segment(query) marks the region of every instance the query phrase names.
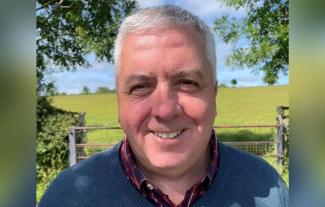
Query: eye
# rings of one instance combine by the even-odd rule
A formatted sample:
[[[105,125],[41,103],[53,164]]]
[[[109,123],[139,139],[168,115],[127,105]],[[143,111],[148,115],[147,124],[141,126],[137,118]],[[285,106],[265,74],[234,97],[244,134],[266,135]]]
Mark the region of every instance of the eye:
[[[198,85],[195,81],[184,79],[185,80],[180,80],[179,82],[184,85],[189,85],[198,86]]]
[[[193,92],[197,91],[200,87],[199,83],[193,80],[187,79],[182,79],[177,81],[177,87],[181,90],[187,92]]]
[[[129,94],[132,95],[145,95],[151,91],[152,87],[153,86],[149,83],[138,83],[140,84],[136,84],[131,87],[130,86]]]

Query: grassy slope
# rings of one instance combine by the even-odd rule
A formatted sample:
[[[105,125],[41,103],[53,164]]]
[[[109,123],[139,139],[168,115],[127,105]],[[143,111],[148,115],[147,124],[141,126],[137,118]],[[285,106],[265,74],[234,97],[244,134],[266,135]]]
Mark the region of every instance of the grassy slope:
[[[274,86],[272,87],[262,87],[240,88],[224,88],[220,89],[217,99],[217,105],[218,115],[215,121],[216,125],[244,125],[267,124],[276,124],[276,107],[282,105],[289,105],[289,86]],[[250,128],[248,129],[218,129],[219,138],[222,140],[232,141],[241,140],[267,140],[271,139],[274,133],[275,129],[271,128]]]
[[[275,86],[271,87],[262,87],[240,88],[220,88],[217,100],[217,107],[219,114],[216,120],[218,124],[243,124],[274,123],[275,119],[276,106],[283,105],[288,105],[288,92],[289,86]]]

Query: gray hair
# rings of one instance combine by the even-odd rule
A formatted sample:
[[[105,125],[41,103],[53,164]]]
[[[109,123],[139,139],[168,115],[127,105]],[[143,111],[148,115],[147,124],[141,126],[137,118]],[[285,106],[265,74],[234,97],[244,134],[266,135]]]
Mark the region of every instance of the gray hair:
[[[216,76],[216,60],[215,43],[213,35],[208,26],[201,20],[196,16],[186,10],[174,5],[164,5],[160,6],[152,7],[142,9],[138,11],[132,15],[126,18],[119,29],[117,37],[115,41],[115,45],[114,58],[116,66],[116,75],[120,67],[120,57],[122,48],[122,43],[123,39],[128,35],[141,29],[147,28],[151,28],[163,25],[170,24],[176,24],[187,25],[191,26],[199,32],[202,36],[204,40],[208,58],[212,67],[212,70],[215,80]]]

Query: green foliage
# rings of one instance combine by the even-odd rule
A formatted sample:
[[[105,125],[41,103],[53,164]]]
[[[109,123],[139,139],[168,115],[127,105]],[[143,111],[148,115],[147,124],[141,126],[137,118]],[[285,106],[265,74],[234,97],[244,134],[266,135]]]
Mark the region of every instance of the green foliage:
[[[97,94],[104,94],[116,92],[114,90],[108,89],[110,88],[103,86],[101,86],[97,88],[95,92]]]
[[[233,130],[229,131],[231,130],[218,129],[219,133],[218,134],[218,139],[221,141],[229,142],[246,141],[270,141],[274,140],[274,137],[273,136],[275,132],[275,130],[271,130],[268,132],[263,133],[261,132],[252,130],[252,128],[248,129],[244,129],[238,128],[240,129]]]
[[[36,198],[37,203],[38,203],[45,192],[49,186],[50,184],[57,175],[61,172],[62,172],[62,169],[58,170],[59,169],[53,169],[46,171],[42,170],[38,170],[37,172],[39,177],[41,177],[43,178],[39,181],[37,181],[37,185]]]
[[[231,82],[231,83],[233,86],[234,88],[237,83],[237,80],[236,79],[232,79]]]
[[[90,93],[90,91],[88,87],[86,86],[85,85],[82,89],[81,95],[82,94],[86,95]]]
[[[227,88],[228,86],[226,84],[222,83],[217,87],[222,88]]]
[[[67,136],[69,127],[75,123],[73,117],[65,114],[54,115],[50,116],[43,120],[42,127],[42,131],[39,131],[37,139],[38,139],[36,152],[37,154],[37,168],[61,168],[67,166],[68,144]]]
[[[99,0],[86,1],[78,0],[73,1],[69,0],[61,1],[37,0],[36,19],[37,34],[36,38],[37,52],[36,56],[37,62],[37,89],[38,95],[46,95],[51,82],[45,78],[47,72],[51,73],[55,68],[58,70],[69,70],[74,69],[78,66],[82,66],[87,67],[89,64],[86,59],[86,55],[90,53],[94,53],[99,61],[112,61],[112,51],[114,44],[114,40],[117,34],[118,28],[123,18],[126,16],[137,6],[135,1]]]
[[[214,29],[222,40],[226,43],[234,44],[240,40],[240,38],[246,38],[249,42],[249,47],[235,47],[231,55],[227,57],[226,64],[235,66],[252,68],[256,72],[260,70],[264,72],[264,81],[270,85],[273,85],[277,80],[280,72],[286,75],[288,70],[289,45],[288,28],[289,19],[288,4],[288,0],[266,0],[262,1],[252,0],[220,0],[227,6],[233,7],[237,10],[240,8],[245,8],[248,12],[246,17],[240,18],[230,17],[226,14],[214,22]]]
[[[76,124],[76,119],[72,113],[67,113],[63,111],[59,110],[55,111],[53,107],[52,110],[54,111],[41,121],[37,134],[36,147],[37,163],[36,167],[37,171],[38,195],[42,195],[47,186],[57,174],[63,170],[68,167],[68,152],[69,154],[68,145],[68,128]],[[37,198],[39,201],[40,197]]]

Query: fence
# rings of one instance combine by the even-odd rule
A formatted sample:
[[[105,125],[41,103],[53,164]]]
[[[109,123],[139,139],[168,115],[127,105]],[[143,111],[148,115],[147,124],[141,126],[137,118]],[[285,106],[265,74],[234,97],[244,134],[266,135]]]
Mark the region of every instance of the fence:
[[[276,135],[274,141],[263,141],[227,142],[223,142],[223,143],[248,152],[261,156],[277,157],[277,162],[282,165],[284,161],[285,150],[287,139],[287,133],[288,117],[289,117],[286,113],[290,107],[284,106],[280,106],[276,108],[277,113],[276,120],[276,124],[270,124],[248,125],[226,125],[214,126],[214,128],[221,128],[225,129],[230,128],[276,128]],[[121,127],[94,126],[78,126],[74,127],[71,127],[69,131],[69,162],[70,166],[74,165],[79,161],[89,157],[84,153],[84,148],[99,147],[111,148],[115,144],[103,144],[81,143],[77,143],[76,140],[82,140],[80,137],[85,137],[86,131],[99,130],[121,130]],[[84,120],[85,113],[79,117]],[[78,138],[79,134],[79,139],[75,139]]]

